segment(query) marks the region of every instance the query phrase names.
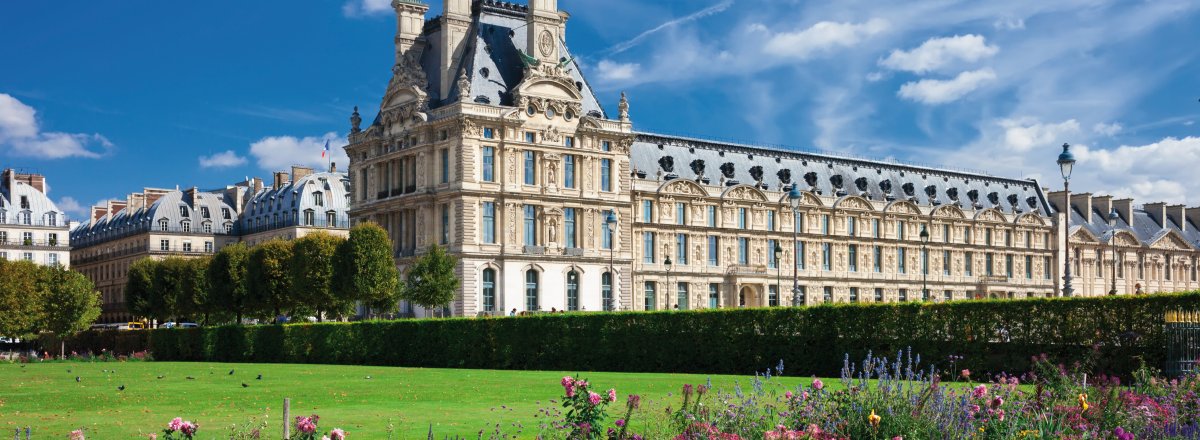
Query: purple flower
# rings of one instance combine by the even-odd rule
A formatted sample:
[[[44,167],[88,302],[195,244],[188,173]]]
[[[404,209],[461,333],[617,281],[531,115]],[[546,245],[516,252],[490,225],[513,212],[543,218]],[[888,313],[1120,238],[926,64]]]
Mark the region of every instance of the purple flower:
[[[626,424],[625,420],[621,419],[618,419],[615,423],[616,426],[619,427],[624,427]]]
[[[976,398],[984,398],[987,394],[987,386],[982,384],[975,387],[972,392],[972,396]]]

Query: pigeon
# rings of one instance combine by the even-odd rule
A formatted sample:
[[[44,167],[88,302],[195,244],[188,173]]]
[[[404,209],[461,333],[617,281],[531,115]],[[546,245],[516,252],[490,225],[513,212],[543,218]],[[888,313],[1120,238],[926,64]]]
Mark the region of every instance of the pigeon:
[[[70,369],[65,370],[69,373],[70,373],[73,371]]]
[[[249,387],[249,385],[245,383],[243,383],[241,384],[243,388],[245,388]]]
[[[187,376],[186,379],[189,380],[195,380],[195,378],[191,376]]]
[[[123,391],[125,390],[125,386],[123,384],[118,387],[118,391]]]
[[[164,376],[163,375],[159,375],[158,374],[157,379],[161,379],[160,380],[164,378]]]
[[[228,375],[232,375],[234,374],[234,370],[231,369],[228,374]]]
[[[78,376],[76,376],[75,379],[76,382],[79,383],[81,382],[81,378]]]
[[[372,379],[373,378],[369,375],[364,378],[368,380]]]
[[[258,374],[256,378],[256,380],[262,380],[262,375],[260,374]]]

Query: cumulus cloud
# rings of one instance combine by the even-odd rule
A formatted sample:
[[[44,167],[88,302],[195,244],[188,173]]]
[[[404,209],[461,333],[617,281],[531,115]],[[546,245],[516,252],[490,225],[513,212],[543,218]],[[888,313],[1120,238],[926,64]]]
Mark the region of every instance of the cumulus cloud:
[[[996,46],[987,44],[985,38],[979,35],[970,34],[941,38],[932,38],[926,41],[918,47],[908,51],[894,50],[886,58],[879,60],[879,65],[894,70],[908,71],[920,74],[937,70],[963,62],[972,63],[994,56],[1000,49]]]
[[[919,81],[904,83],[898,91],[898,96],[917,102],[933,105],[956,101],[971,92],[979,88],[988,82],[996,79],[996,74],[990,69],[982,69],[973,71],[962,72],[954,78],[949,80],[925,79]]]
[[[330,146],[331,161],[340,165],[343,170],[347,167],[349,161],[343,148],[348,144],[347,139],[339,137],[336,133],[331,132],[322,136],[316,137],[275,136],[263,138],[250,145],[250,155],[254,157],[258,166],[267,171],[283,170],[293,165],[309,166],[318,169],[325,169],[328,160],[321,155],[327,140]]]
[[[1078,138],[1081,133],[1080,124],[1073,119],[1057,123],[1043,123],[1033,118],[1019,118],[1003,119],[997,123],[1003,130],[1003,146],[1019,152],[1025,152],[1038,148],[1051,150],[1062,144],[1065,140]]]
[[[348,17],[361,17],[371,15],[383,14],[392,11],[390,0],[349,0],[342,6],[343,14]]]
[[[1167,137],[1156,142],[1143,145],[1124,145],[1110,149],[1085,149],[1077,156],[1080,164],[1077,168],[1095,176],[1096,186],[1103,188],[1107,186],[1112,193],[1123,196],[1131,196],[1144,202],[1163,201],[1177,203],[1198,202],[1194,195],[1200,192],[1200,184],[1194,181],[1194,163],[1200,163],[1200,137]],[[1121,182],[1114,185],[1112,179]]]
[[[886,20],[877,18],[861,23],[849,23],[824,21],[816,23],[810,27],[799,31],[778,33],[770,37],[763,48],[766,53],[773,55],[795,59],[807,59],[816,54],[837,48],[852,47],[857,45],[865,39],[883,32],[887,30],[889,25]]]
[[[1115,122],[1113,123],[1098,123],[1093,126],[1093,132],[1101,135],[1110,137],[1114,136],[1119,133],[1123,130],[1123,126],[1120,124]]]
[[[78,202],[75,198],[67,196],[62,198],[56,203],[57,207],[73,218],[82,218],[87,216],[90,210],[89,206],[84,206]]]
[[[614,82],[632,79],[636,76],[640,68],[640,64],[634,63],[621,63],[608,60],[601,60],[597,66],[596,72],[599,78],[603,81],[610,81]]]
[[[199,163],[202,168],[226,168],[244,165],[248,162],[245,157],[240,156],[232,150],[228,150],[223,152],[217,153],[207,156],[199,156]]]
[[[58,159],[72,157],[97,158],[113,146],[106,138],[98,134],[83,134],[41,131],[34,108],[23,103],[11,95],[0,93],[0,147],[7,147],[10,153],[17,156],[31,157],[43,159]],[[97,146],[104,151],[95,151]]]
[[[993,23],[993,27],[998,30],[1019,30],[1025,28],[1025,20],[1021,18],[1000,18]]]

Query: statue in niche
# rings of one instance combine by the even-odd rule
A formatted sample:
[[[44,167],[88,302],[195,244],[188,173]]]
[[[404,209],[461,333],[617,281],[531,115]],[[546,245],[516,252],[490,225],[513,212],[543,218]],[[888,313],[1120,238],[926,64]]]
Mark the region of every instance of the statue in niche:
[[[557,222],[554,218],[550,218],[547,223],[548,235],[548,242],[553,243],[557,243]]]

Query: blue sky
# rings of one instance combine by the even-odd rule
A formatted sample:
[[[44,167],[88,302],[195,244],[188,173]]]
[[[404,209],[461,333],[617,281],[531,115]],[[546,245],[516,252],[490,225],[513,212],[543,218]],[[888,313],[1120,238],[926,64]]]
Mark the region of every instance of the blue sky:
[[[1200,204],[1200,183],[1193,171],[1200,158],[1200,3],[1189,1],[1042,0],[977,1],[611,0],[560,0],[560,7],[571,13],[567,42],[612,114],[621,90],[629,92],[635,129],[831,151],[982,170],[1004,177],[1041,177],[1044,186],[1060,187],[1053,161],[1063,141],[1076,145],[1080,163],[1072,189],[1134,197],[1141,203],[1161,200]],[[118,2],[5,2],[0,8],[0,165],[33,168],[49,176],[52,198],[76,214],[99,200],[122,197],[145,186],[214,188],[296,163],[319,165],[324,140],[341,150],[352,106],[361,105],[365,120],[373,117],[390,75],[395,20],[386,0],[236,1],[177,2],[126,0]],[[430,16],[437,15],[441,2],[434,0]]]

